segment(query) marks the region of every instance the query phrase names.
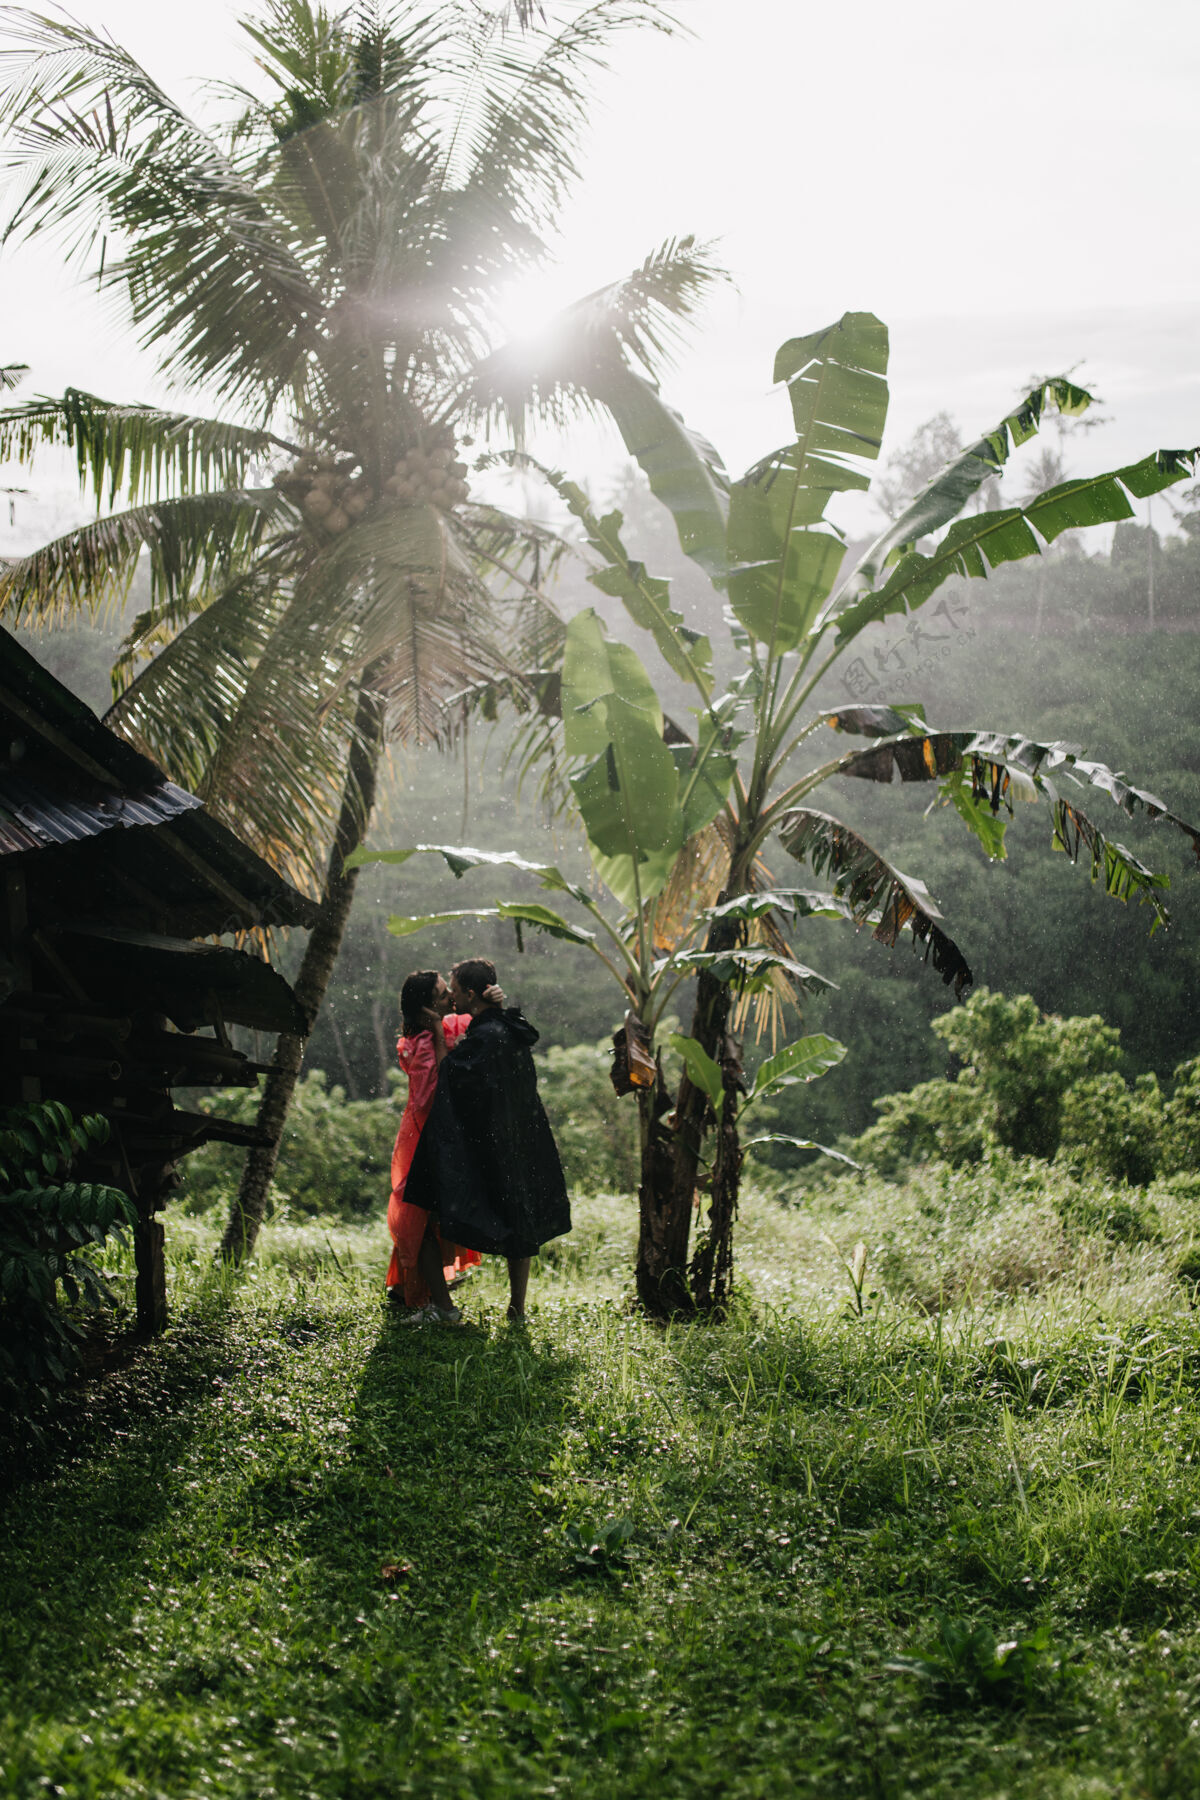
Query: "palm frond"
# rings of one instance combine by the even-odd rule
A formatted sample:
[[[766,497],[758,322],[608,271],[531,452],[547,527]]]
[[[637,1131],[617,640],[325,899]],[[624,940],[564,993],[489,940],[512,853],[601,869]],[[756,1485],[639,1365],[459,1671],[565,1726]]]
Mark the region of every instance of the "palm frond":
[[[657,0],[591,0],[563,17],[564,7],[534,7],[527,2],[513,9],[486,10],[471,0],[456,0],[442,55],[438,84],[447,118],[441,135],[445,188],[480,192],[501,212],[537,225],[552,214],[578,173],[578,146],[588,117],[589,75],[605,68],[610,45],[621,32],[642,27],[670,33],[678,28],[669,8]]]
[[[637,363],[653,378],[680,340],[684,326],[715,285],[728,277],[712,259],[709,247],[690,237],[670,240],[651,253],[636,270],[571,304],[548,323],[535,344],[517,339],[482,358],[472,371],[462,399],[481,421],[501,420],[520,443],[533,412],[559,423],[612,404],[604,391],[619,373],[629,374]],[[708,455],[719,468],[719,460],[710,447]]]
[[[227,394],[258,394],[268,406],[290,381],[323,313],[322,299],[263,200],[220,146],[183,113],[130,54],[110,39],[68,19],[55,20],[14,8],[4,34],[17,46],[3,54],[11,74],[0,117],[9,138],[9,169],[24,176],[5,235],[29,236],[43,231],[66,237],[71,253],[84,255],[106,233],[115,232],[127,248],[123,258],[102,271],[105,286],[124,286],[144,345],[158,347],[163,367],[210,383]]]
[[[173,778],[202,796],[212,811],[290,877],[318,892],[344,771],[349,729],[348,704],[338,704],[323,664],[300,655],[302,633],[288,627],[294,593],[279,571],[264,562],[235,581],[153,658],[113,704],[106,721],[161,765]]]
[[[254,554],[281,508],[280,497],[272,489],[189,495],[106,516],[70,532],[0,569],[0,612],[14,622],[63,622],[82,609],[93,615],[124,601],[142,552],[148,557],[152,602],[175,609],[177,620],[204,603],[211,585],[230,579]]]
[[[44,396],[0,412],[0,459],[31,463],[42,448],[65,448],[74,452],[82,490],[91,492],[98,504],[113,505],[119,493],[132,503],[158,500],[164,494],[193,493],[201,489],[241,487],[251,466],[279,449],[299,455],[299,447],[267,431],[147,406],[116,404],[71,387],[58,399]]]

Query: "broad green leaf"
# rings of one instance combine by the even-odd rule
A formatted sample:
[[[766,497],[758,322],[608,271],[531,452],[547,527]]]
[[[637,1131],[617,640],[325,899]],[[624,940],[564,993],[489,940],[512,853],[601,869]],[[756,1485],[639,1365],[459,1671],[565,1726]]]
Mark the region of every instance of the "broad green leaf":
[[[675,765],[678,785],[678,802],[682,816],[684,841],[690,838],[710,824],[726,803],[737,766],[736,759],[725,751],[711,748],[713,737],[710,727],[703,732],[700,746],[673,745],[670,752]]]
[[[678,1034],[671,1034],[669,1042],[683,1060],[689,1077],[693,1084],[707,1095],[715,1115],[719,1119],[723,1111],[724,1095],[722,1073],[720,1067],[696,1039]]]
[[[467,920],[503,919],[530,926],[551,936],[583,945],[595,944],[595,934],[572,924],[551,910],[534,903],[502,902],[492,906],[461,909],[428,915],[393,915],[388,918],[387,929],[391,935],[399,937],[413,935],[424,930]]]
[[[1088,392],[1059,376],[1032,389],[1014,411],[935,476],[905,510],[874,541],[840,585],[820,622],[821,627],[862,595],[879,588],[887,568],[920,539],[947,526],[956,519],[972,496],[1001,470],[1011,451],[1034,435],[1047,405],[1053,405],[1065,416],[1078,417],[1093,401]]]
[[[765,1097],[783,1087],[816,1079],[843,1060],[847,1048],[836,1040],[822,1034],[813,1034],[795,1041],[764,1061],[757,1071],[748,1101]]]
[[[683,823],[677,802],[678,778],[673,755],[641,713],[613,696],[606,706],[610,738],[602,755],[570,779],[589,841],[601,855],[643,857],[655,852],[677,853],[683,842]]]
[[[843,1152],[810,1140],[806,1140],[786,1134],[774,1133],[767,1133],[743,1141],[742,1148],[748,1150],[758,1145],[771,1144],[785,1144],[798,1150],[813,1150],[842,1162],[856,1170],[861,1170],[862,1165]]]
[[[633,649],[608,636],[605,626],[594,609],[588,608],[575,616],[568,627],[564,649],[562,699],[565,753],[569,756],[599,756],[612,738],[607,712],[608,700],[616,698],[624,712],[639,711],[660,741],[663,727],[661,707],[649,676]]]
[[[1040,553],[1042,545],[1069,527],[1118,521],[1132,516],[1131,495],[1137,499],[1187,478],[1195,469],[1200,450],[1165,450],[1119,470],[1055,486],[1023,508],[1009,508],[958,518],[969,497],[1001,469],[1013,446],[1034,433],[1047,403],[1077,413],[1090,402],[1086,392],[1061,379],[1032,390],[1021,407],[935,478],[893,526],[883,533],[840,585],[817,621],[816,632],[837,621],[837,647],[844,647],[869,623],[917,609],[952,575],[980,579],[1001,564]],[[915,550],[915,542],[948,525],[944,538],[927,556]]]
[[[944,778],[941,787],[943,799],[953,806],[968,828],[978,840],[988,858],[999,862],[1007,859],[1005,840],[1007,821],[994,812],[986,800],[975,794],[973,784],[966,771],[960,768]]]
[[[626,445],[648,477],[653,494],[673,515],[682,549],[719,585],[726,574],[725,522],[728,509],[728,477],[714,447],[687,426],[678,413],[665,404],[652,384],[628,368],[601,376],[598,396],[611,412]]]
[[[1115,472],[1069,481],[1046,490],[1025,508],[1026,516],[1046,541],[1051,542],[1064,530],[1127,519],[1135,515],[1128,494],[1137,499],[1147,498],[1191,474],[1196,452],[1163,450]]]
[[[752,636],[778,654],[796,647],[807,634],[834,585],[845,552],[841,534],[824,520],[830,496],[870,485],[862,462],[877,458],[887,409],[887,329],[870,314],[846,314],[834,327],[784,344],[776,357],[775,379],[788,381],[797,441],[758,464],[732,489],[729,526],[730,600],[734,614]]]
[[[572,924],[551,909],[537,903],[527,902],[502,902],[497,903],[496,911],[499,917],[528,925],[551,936],[579,944],[589,945],[596,943],[595,933]]]
[[[593,911],[595,904],[585,889],[567,879],[556,866],[531,862],[512,852],[492,852],[466,847],[422,844],[399,850],[381,851],[360,848],[346,858],[345,867],[349,869],[371,863],[401,865],[416,854],[440,854],[456,878],[475,868],[512,868],[536,877],[546,890],[566,892]]]
[[[414,935],[424,930],[467,920],[481,920],[499,917],[497,906],[460,909],[427,915],[390,915],[387,921],[387,929],[391,935],[399,937]]]
[[[634,876],[634,859],[629,855],[605,856],[589,843],[589,851],[597,875],[622,906],[631,911],[636,907],[639,893],[644,904],[663,891],[669,879],[678,854],[678,848],[645,853],[637,859],[637,880]]]
[[[788,888],[758,892],[737,897],[701,912],[698,916],[703,920],[724,919],[755,919],[776,910],[788,917],[827,917],[855,919],[854,911],[847,901],[833,894],[811,890]]]
[[[847,313],[835,324],[808,336],[787,340],[777,352],[773,378],[788,384],[797,436],[813,450],[869,458],[878,457],[888,406],[886,378],[890,345],[886,326],[870,313]]]

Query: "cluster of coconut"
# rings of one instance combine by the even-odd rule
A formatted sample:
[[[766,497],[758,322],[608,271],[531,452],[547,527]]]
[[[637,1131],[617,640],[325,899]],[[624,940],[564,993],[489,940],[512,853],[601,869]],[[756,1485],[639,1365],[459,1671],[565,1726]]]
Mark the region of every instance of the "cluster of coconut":
[[[303,458],[275,477],[275,486],[297,501],[311,524],[332,535],[338,535],[364,514],[375,496],[364,475],[358,472],[358,460],[353,457],[312,456]]]
[[[456,459],[453,433],[443,434],[425,446],[412,446],[395,465],[394,474],[384,484],[384,492],[401,502],[426,501],[447,511],[468,498],[467,464]]]

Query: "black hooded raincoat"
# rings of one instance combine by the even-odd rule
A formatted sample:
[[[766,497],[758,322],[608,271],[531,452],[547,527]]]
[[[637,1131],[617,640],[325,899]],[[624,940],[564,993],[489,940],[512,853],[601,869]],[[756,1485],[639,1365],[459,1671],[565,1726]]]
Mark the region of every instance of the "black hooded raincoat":
[[[539,1035],[517,1008],[491,1008],[478,1015],[442,1061],[434,1102],[417,1147],[405,1186],[404,1200],[435,1214],[443,1240],[480,1251],[515,1258],[536,1254],[544,1243],[571,1230],[569,1201],[559,1156],[538,1091],[531,1049]]]

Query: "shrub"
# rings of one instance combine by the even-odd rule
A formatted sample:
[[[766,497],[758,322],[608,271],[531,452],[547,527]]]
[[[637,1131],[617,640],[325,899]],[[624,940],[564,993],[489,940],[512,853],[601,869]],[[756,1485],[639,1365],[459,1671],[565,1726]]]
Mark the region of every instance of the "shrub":
[[[853,1154],[889,1178],[912,1164],[940,1160],[958,1166],[980,1162],[989,1139],[987,1097],[976,1083],[964,1078],[954,1082],[943,1079],[922,1083],[908,1092],[884,1096],[875,1103],[883,1116],[856,1141]]]
[[[1061,1108],[1059,1158],[1076,1173],[1090,1172],[1142,1187],[1154,1178],[1161,1160],[1164,1108],[1157,1078],[1152,1074],[1139,1077],[1131,1089],[1119,1075],[1111,1071],[1079,1082],[1062,1097]]]
[[[1177,1070],[1176,1096],[1165,1110],[1156,1077],[1143,1075],[1130,1088],[1117,1069],[1121,1056],[1118,1032],[1096,1016],[1067,1018],[1042,1014],[1030,996],[1006,997],[983,988],[932,1026],[964,1066],[957,1078],[925,1082],[907,1093],[888,1095],[874,1102],[882,1118],[852,1145],[854,1155],[889,1176],[924,1161],[939,1160],[958,1166],[977,1162],[992,1148],[1049,1161],[1059,1155],[1073,1169],[1143,1186],[1163,1165],[1165,1132],[1172,1131],[1177,1168],[1200,1149],[1200,1059]]]
[[[86,1254],[137,1221],[133,1202],[121,1191],[108,1185],[68,1180],[80,1154],[109,1137],[109,1126],[100,1114],[76,1120],[65,1103],[48,1101],[26,1104],[0,1112],[0,1390],[15,1400],[65,1380],[77,1365],[82,1327],[58,1308],[59,1286],[69,1301],[106,1302],[114,1297]]]
[[[1062,1018],[1041,1013],[1030,995],[1009,998],[980,987],[964,1004],[934,1022],[933,1029],[964,1064],[986,1100],[987,1125],[995,1140],[1017,1155],[1053,1159],[1059,1145],[1063,1096],[1078,1082],[1116,1068],[1120,1060],[1119,1032],[1097,1016]]]
[[[611,1052],[606,1039],[595,1045],[580,1044],[567,1048],[554,1047],[538,1058],[540,1091],[558,1145],[569,1189],[586,1193],[631,1193],[637,1189],[639,1178],[638,1120],[633,1104],[623,1105],[609,1079]]]
[[[1170,1171],[1182,1174],[1200,1173],[1200,1056],[1179,1065],[1175,1070],[1172,1096],[1164,1108],[1163,1151],[1163,1166]]]
[[[272,1192],[273,1210],[285,1205],[301,1214],[361,1217],[385,1209],[389,1190],[391,1153],[401,1113],[395,1092],[402,1079],[397,1072],[391,1096],[369,1101],[347,1101],[341,1086],[328,1087],[325,1073],[315,1069],[298,1082],[283,1136]],[[228,1204],[238,1185],[244,1153],[239,1147],[210,1143],[186,1159],[179,1199],[187,1211],[199,1213]],[[254,1123],[260,1099],[256,1090],[239,1088],[202,1098],[200,1108],[245,1123]]]

